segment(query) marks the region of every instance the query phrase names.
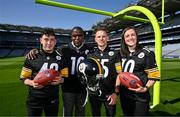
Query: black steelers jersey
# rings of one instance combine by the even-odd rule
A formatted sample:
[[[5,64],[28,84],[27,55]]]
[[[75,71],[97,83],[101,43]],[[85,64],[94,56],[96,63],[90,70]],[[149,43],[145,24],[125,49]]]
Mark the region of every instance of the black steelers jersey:
[[[93,53],[87,56],[90,57],[97,59],[101,64],[103,68],[103,75],[102,79],[99,80],[99,87],[101,94],[102,95],[97,96],[97,98],[102,99],[107,99],[107,97],[113,93],[115,89],[115,84],[117,75],[120,70],[120,62],[119,55],[118,51],[116,51],[113,49],[108,47],[107,46],[103,52],[97,48],[94,53]]]
[[[64,79],[64,83],[62,85],[62,90],[63,92],[78,93],[84,93],[86,92],[85,87],[85,86],[81,84],[78,78],[77,72],[77,68],[81,60],[85,59],[90,52],[90,51],[94,50],[92,49],[88,46],[86,44],[82,44],[78,49],[76,46],[74,46],[72,42],[67,45],[65,45],[59,48],[59,52],[60,50],[61,52],[65,58],[65,61],[68,67],[69,71],[69,77],[65,78]]]
[[[154,80],[159,80],[160,76],[159,69],[158,71],[157,65],[155,60],[155,56],[154,52],[151,51],[145,48],[142,49],[136,52],[130,53],[128,57],[122,57],[122,72],[129,72],[133,73],[137,76],[139,77],[143,84],[145,86],[149,79]],[[122,86],[120,90],[120,93],[136,100],[139,100],[146,101],[150,99],[149,95],[149,91],[148,93],[147,91],[145,95],[140,93],[136,93],[132,91],[129,90],[123,86]]]
[[[50,54],[45,52],[42,50],[37,54],[37,58],[33,60],[26,59],[24,63],[24,65],[22,69],[20,79],[23,80],[27,79],[31,79],[33,80],[37,73],[44,70],[49,69],[51,68],[59,71],[64,68],[65,69],[66,69],[65,66],[66,66],[63,61],[62,56],[56,51]],[[44,105],[42,101],[44,99],[48,101],[48,99],[58,99],[59,97],[59,85],[48,85],[40,89],[36,89],[31,86],[29,86],[29,97],[28,95],[30,102],[29,100],[29,105],[32,106],[38,107],[39,106]],[[39,99],[38,101],[36,100],[33,101],[34,98]]]

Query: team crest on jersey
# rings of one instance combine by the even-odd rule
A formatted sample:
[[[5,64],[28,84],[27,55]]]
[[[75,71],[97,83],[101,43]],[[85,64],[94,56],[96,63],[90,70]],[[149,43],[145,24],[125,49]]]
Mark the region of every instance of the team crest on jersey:
[[[60,56],[56,56],[57,61],[58,60],[61,60],[61,57]]]
[[[143,58],[145,55],[142,51],[138,56],[138,58]]]
[[[79,66],[79,71],[82,73],[86,72],[85,71],[86,66],[85,63],[81,63]]]
[[[89,50],[85,50],[85,51],[86,56],[89,52]]]
[[[114,54],[113,50],[112,52],[111,50],[108,54],[109,56],[113,56]]]
[[[51,58],[48,56],[45,58],[48,60]]]

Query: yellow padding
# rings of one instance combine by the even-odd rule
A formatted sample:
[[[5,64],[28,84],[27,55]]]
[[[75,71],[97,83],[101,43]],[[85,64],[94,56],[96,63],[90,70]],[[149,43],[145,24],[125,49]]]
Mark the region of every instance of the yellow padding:
[[[120,63],[118,62],[119,63],[115,63],[115,67],[117,72],[122,71],[122,67]]]
[[[68,77],[69,75],[68,71],[68,67],[65,68],[60,71],[60,75],[63,77]]]
[[[20,77],[23,78],[30,78],[32,74],[32,70],[24,67],[23,66]]]
[[[160,79],[160,72],[157,68],[153,68],[151,69],[145,70],[148,75],[148,78],[151,78]]]

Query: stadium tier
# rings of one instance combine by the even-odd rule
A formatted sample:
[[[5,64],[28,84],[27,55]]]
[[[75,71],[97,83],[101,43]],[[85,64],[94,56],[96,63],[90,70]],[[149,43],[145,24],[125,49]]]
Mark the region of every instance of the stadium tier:
[[[36,27],[37,29],[33,28],[35,27],[21,26],[5,24],[0,24],[0,57],[9,57],[20,56],[24,56],[30,49],[35,48],[40,48],[39,38],[41,33],[45,28]],[[67,43],[71,41],[70,35],[70,31],[68,30],[62,30],[54,29],[55,33],[57,37],[57,46],[59,46]],[[91,41],[95,38],[94,37],[92,34],[92,31],[85,31],[85,36],[86,42],[93,42]],[[89,35],[90,33],[91,35]]]
[[[28,51],[33,48],[38,48],[40,47],[39,40],[40,32],[24,32],[17,30],[16,31],[14,29],[16,29],[21,26],[16,26],[14,25],[15,28],[12,30],[4,30],[6,29],[2,28],[3,24],[1,24],[0,31],[0,57],[5,57],[20,56],[24,56],[27,52]],[[174,24],[173,22],[175,22],[176,22],[180,21],[180,16],[178,13],[179,16],[177,17],[171,18],[172,20],[173,21],[172,23],[168,23],[172,25],[165,25],[168,27],[163,26],[163,28],[161,28],[162,34],[162,41],[163,45],[178,43],[180,42],[180,25],[176,25],[177,23]],[[145,46],[150,46],[154,45],[154,33],[152,29],[147,31],[147,30],[142,31],[141,26],[135,28],[139,29],[138,30],[140,39],[140,43]],[[113,48],[120,49],[121,31],[116,31],[118,32],[109,33],[110,37],[110,39],[108,42],[109,46]],[[57,46],[70,42],[70,34],[57,34],[58,41],[57,42]],[[87,43],[91,43],[91,45],[95,45],[94,40],[94,36],[91,31],[91,33],[88,33],[85,37]],[[152,28],[151,27],[149,24],[145,27],[148,29]],[[180,55],[179,55],[175,57],[177,58],[178,56],[178,59]],[[6,24],[4,24],[4,27],[6,27]],[[170,22],[170,20],[167,21]]]
[[[41,27],[37,27],[33,26],[34,27],[18,25],[6,24],[0,24],[0,57],[1,57],[24,56],[30,49],[34,48],[38,48],[40,47],[39,40],[40,33],[45,29]],[[92,26],[92,30],[89,30],[85,31],[85,37],[86,43],[90,43],[93,47],[95,45],[94,38],[93,30],[97,29],[98,27],[102,27],[106,28],[109,32],[110,39],[108,42],[109,46],[116,49],[120,49],[120,45],[122,29],[126,27],[131,25],[136,27],[138,31],[140,42],[143,45],[151,48],[153,47],[155,42],[154,37],[154,33],[151,25],[149,24],[140,24],[136,22],[119,20],[121,19],[106,18],[105,20],[100,22],[95,25]],[[180,3],[175,0],[171,1],[172,0],[166,0],[165,3],[165,24],[161,26],[162,36],[162,42],[163,46],[167,46],[171,44],[175,44],[180,43],[180,13],[179,9]],[[161,4],[159,0],[140,0],[136,5],[144,6],[150,10],[155,14],[158,19],[162,19],[159,17],[161,16],[160,12],[158,12],[161,8]],[[57,29],[53,29],[55,32],[58,38],[57,45],[58,46],[65,44],[71,41],[71,39],[70,34],[71,30]],[[142,17],[142,15],[137,12],[131,11],[130,15],[138,17]],[[176,52],[176,48],[175,50],[163,50],[172,53],[170,54],[166,54],[166,56],[162,55],[164,56],[162,57],[173,56],[172,54]],[[176,57],[175,55],[176,58],[180,58],[179,54],[178,53]],[[179,51],[177,48],[177,54]]]

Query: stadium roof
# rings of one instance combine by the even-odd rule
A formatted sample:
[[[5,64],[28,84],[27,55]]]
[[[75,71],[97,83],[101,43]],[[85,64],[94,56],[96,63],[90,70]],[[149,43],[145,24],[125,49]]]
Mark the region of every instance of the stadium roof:
[[[115,31],[121,29],[125,27],[134,25],[140,22],[131,21],[120,19],[110,18],[108,18],[101,22],[98,22],[97,25],[93,25],[92,28],[95,29],[99,27],[105,27],[110,31]],[[131,5],[133,4],[129,5],[130,6],[137,5],[142,6],[148,9],[153,12],[158,19],[162,18],[161,17],[162,11],[161,13],[162,5],[162,0],[139,0],[139,2],[135,4]],[[171,15],[179,11],[180,11],[180,0],[165,0],[164,7],[165,5],[164,14],[167,15]],[[136,11],[132,11],[127,14],[130,16],[134,16],[138,17],[145,18],[147,17],[143,14],[139,12]]]
[[[71,32],[71,30],[69,29],[65,29],[67,30],[57,28],[55,29],[47,27],[43,27],[31,26],[18,25],[6,24],[0,24],[0,31],[13,32],[19,32],[34,33],[40,33],[45,29],[53,29],[56,34],[61,35],[67,35],[69,36]],[[91,36],[93,32],[92,30],[85,30],[85,35]]]
[[[43,27],[29,26],[19,25],[5,24],[0,24],[0,29],[1,31],[14,32],[24,32],[35,33],[39,32],[39,33],[43,31],[43,30],[48,28],[49,29],[51,28],[47,27]],[[69,35],[71,31],[72,30],[57,29],[52,29],[56,32],[55,33],[59,34],[63,34],[61,35],[65,34]]]

